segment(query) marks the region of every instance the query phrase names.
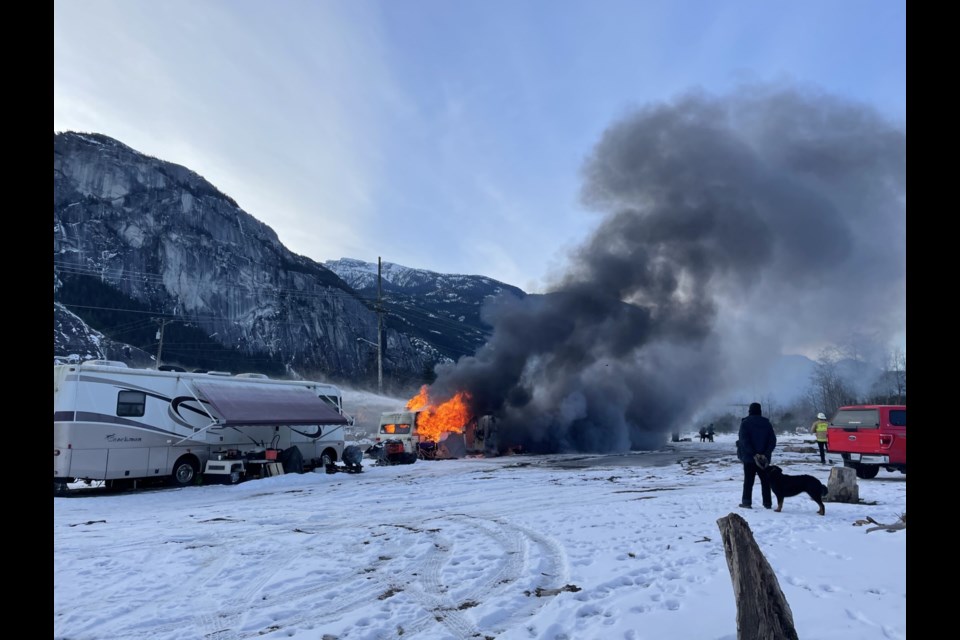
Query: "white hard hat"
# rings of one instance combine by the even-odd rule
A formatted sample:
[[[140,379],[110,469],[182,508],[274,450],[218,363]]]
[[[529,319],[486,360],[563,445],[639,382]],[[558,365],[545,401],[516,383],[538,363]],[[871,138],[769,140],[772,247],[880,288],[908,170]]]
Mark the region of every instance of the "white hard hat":
[[[826,420],[826,417],[824,413],[821,412],[817,414],[817,418],[821,420]]]

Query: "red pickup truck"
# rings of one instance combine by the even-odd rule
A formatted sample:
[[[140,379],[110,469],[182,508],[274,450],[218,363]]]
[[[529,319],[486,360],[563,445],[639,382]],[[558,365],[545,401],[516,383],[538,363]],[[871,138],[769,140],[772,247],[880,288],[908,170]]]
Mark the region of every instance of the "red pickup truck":
[[[828,431],[827,452],[840,454],[846,467],[855,468],[858,478],[873,479],[881,468],[906,474],[906,405],[856,405],[840,407],[829,423]]]

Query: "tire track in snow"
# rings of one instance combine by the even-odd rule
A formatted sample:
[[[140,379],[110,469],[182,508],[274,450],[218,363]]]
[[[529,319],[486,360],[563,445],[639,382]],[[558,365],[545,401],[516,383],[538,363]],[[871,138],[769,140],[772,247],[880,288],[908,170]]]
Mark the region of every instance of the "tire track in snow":
[[[498,599],[507,599],[515,604],[518,590],[532,591],[535,587],[560,588],[566,583],[568,573],[565,554],[555,542],[530,529],[496,518],[464,514],[445,514],[418,521],[404,521],[379,525],[375,531],[399,530],[406,535],[392,544],[398,548],[413,547],[408,538],[425,547],[420,557],[399,565],[396,558],[384,558],[363,571],[342,572],[317,578],[310,585],[274,593],[271,598],[282,598],[297,614],[274,621],[269,630],[242,627],[245,617],[262,598],[262,590],[275,576],[311,550],[275,554],[256,563],[257,568],[269,564],[273,569],[253,579],[237,575],[240,587],[235,597],[218,604],[216,611],[193,617],[193,624],[204,632],[205,640],[240,640],[258,637],[269,631],[296,628],[331,628],[358,607],[382,598],[388,611],[403,613],[402,617],[393,614],[357,629],[348,627],[333,635],[346,640],[378,633],[391,637],[397,633],[397,619],[402,621],[404,639],[425,635],[435,636],[439,626],[451,640],[475,640],[500,633],[529,619],[552,598],[529,596],[529,606],[494,615]],[[137,628],[140,637],[153,639],[174,638],[190,621],[182,620],[150,629]],[[496,628],[480,629],[477,618],[496,616]],[[473,561],[478,568],[465,579],[460,562]],[[444,580],[445,571],[459,583],[452,587]],[[464,550],[468,546],[474,550],[480,545],[484,551],[478,559],[476,551]],[[207,581],[216,579],[217,575],[208,574]],[[343,594],[324,600],[330,593]]]

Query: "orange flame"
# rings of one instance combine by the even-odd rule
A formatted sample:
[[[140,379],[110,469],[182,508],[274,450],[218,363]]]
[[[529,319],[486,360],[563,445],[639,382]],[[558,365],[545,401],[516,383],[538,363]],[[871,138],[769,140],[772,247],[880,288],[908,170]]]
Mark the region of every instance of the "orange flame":
[[[423,384],[418,394],[406,402],[406,409],[414,411],[424,408],[429,404],[428,387]]]
[[[417,430],[422,440],[439,441],[440,437],[444,432],[463,433],[467,425],[471,421],[472,417],[467,404],[470,398],[469,393],[464,391],[458,392],[450,399],[438,405],[433,405],[429,398],[428,389],[424,384],[416,396],[410,399],[406,405],[407,410],[419,411],[416,420]]]

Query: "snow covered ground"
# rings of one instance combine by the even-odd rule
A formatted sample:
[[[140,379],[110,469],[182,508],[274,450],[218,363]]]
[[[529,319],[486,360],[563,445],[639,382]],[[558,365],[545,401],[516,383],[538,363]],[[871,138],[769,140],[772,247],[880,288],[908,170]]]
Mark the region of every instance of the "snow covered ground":
[[[512,457],[430,461],[401,466],[364,466],[363,473],[285,475],[228,486],[207,486],[54,499],[54,637],[64,640],[297,638],[302,640],[449,639],[641,640],[671,638],[729,640],[736,638],[736,602],[716,520],[734,512],[743,516],[777,576],[801,638],[846,640],[906,637],[906,530],[869,532],[857,522],[868,516],[889,524],[906,512],[906,476],[882,471],[876,479],[859,481],[861,504],[827,503],[825,517],[807,497],[787,498],[783,512],[739,509],[742,469],[733,454],[734,435],[719,434],[715,443],[681,442],[665,447],[676,455]],[[813,452],[784,452],[785,447],[803,446],[806,437],[783,435],[774,460],[792,474],[811,473],[826,483],[830,472]]]

